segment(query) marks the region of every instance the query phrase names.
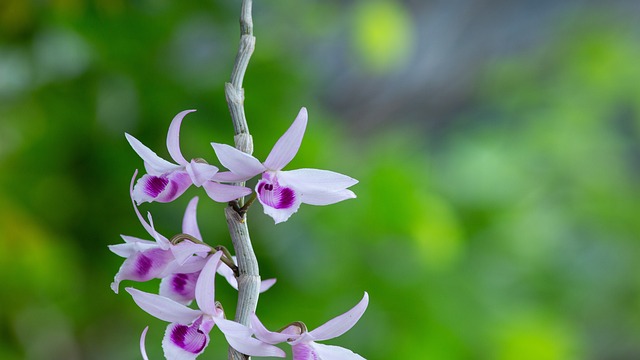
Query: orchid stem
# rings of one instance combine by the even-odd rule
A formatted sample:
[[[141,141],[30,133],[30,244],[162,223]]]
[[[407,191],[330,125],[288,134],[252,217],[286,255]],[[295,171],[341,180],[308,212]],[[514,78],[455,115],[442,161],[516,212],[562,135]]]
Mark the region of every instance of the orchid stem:
[[[250,315],[256,311],[260,286],[260,278],[258,264],[251,242],[245,216],[246,210],[243,197],[235,203],[231,203],[225,210],[225,214],[237,260],[238,300],[234,321],[249,327]],[[239,48],[229,82],[225,84],[225,94],[234,128],[234,140],[236,148],[248,154],[253,154],[253,141],[249,131],[244,110],[244,91],[242,84],[248,64],[255,47],[255,39],[253,35],[252,8],[252,0],[242,0],[240,20],[241,37]],[[229,346],[228,360],[246,360],[250,357],[240,353]]]

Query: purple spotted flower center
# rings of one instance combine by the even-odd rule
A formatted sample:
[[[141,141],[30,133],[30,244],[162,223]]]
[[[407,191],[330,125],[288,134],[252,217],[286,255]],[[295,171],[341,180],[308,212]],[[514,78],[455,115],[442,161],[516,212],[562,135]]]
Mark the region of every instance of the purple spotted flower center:
[[[207,343],[206,335],[198,328],[198,324],[194,323],[193,325],[189,326],[176,324],[171,331],[170,340],[177,346],[190,353],[197,354],[203,350]]]
[[[262,203],[276,209],[286,209],[290,208],[295,204],[296,194],[292,188],[281,186],[276,182],[275,183],[271,183],[263,179],[258,186],[258,195]]]

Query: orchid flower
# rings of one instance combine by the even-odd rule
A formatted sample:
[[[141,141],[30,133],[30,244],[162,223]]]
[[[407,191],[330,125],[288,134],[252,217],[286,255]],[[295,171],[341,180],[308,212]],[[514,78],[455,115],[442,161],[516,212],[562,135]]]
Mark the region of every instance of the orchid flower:
[[[281,171],[295,156],[300,146],[307,124],[307,110],[303,107],[291,126],[274,146],[266,160],[262,163],[254,157],[228,145],[211,143],[219,160],[231,172],[216,173],[213,178],[218,181],[232,182],[237,181],[244,181],[262,173],[262,178],[257,184],[255,189],[258,199],[263,206],[265,213],[273,218],[276,224],[285,221],[297,211],[301,203],[316,205],[328,205],[347,199],[356,197],[354,193],[347,188],[359,182],[348,176],[327,170],[309,169],[302,169],[287,171]]]
[[[317,328],[311,331],[307,331],[306,326],[299,322],[289,326],[280,332],[273,332],[266,329],[254,313],[252,314],[251,325],[256,338],[269,344],[275,344],[286,342],[292,346],[293,360],[365,360],[362,356],[342,347],[320,344],[315,342],[326,340],[340,336],[353,327],[363,314],[368,305],[368,294],[365,292],[363,299],[354,307],[345,313],[336,317]]]
[[[197,280],[195,292],[195,299],[198,306],[198,310],[190,308],[171,299],[159,295],[143,292],[133,288],[126,288],[138,306],[151,315],[159,319],[170,322],[166,330],[162,343],[165,357],[170,360],[189,360],[194,359],[203,352],[209,342],[209,333],[215,325],[219,327],[229,344],[239,352],[253,356],[271,356],[284,357],[285,353],[280,349],[251,337],[253,333],[250,328],[238,323],[225,319],[223,311],[220,306],[215,300],[215,277],[222,253],[219,251],[210,257]],[[145,329],[141,338],[141,351],[145,355],[144,342]]]
[[[154,229],[151,215],[148,213],[149,223],[144,220],[133,200],[133,185],[137,174],[136,170],[130,184],[130,193],[135,212],[140,222],[148,233],[155,241],[145,240],[130,236],[120,235],[126,243],[108,246],[110,250],[120,256],[126,258],[115,277],[111,287],[114,292],[118,293],[119,284],[122,280],[145,281],[155,278],[163,278],[176,271],[185,272],[192,272],[199,271],[205,264],[205,258],[211,250],[209,246],[196,243],[186,240],[174,245],[169,240]],[[193,198],[189,204],[185,213],[185,219],[195,219],[195,208],[197,204],[197,198]],[[191,231],[188,226],[182,230],[187,232]]]
[[[200,274],[199,270],[195,272],[183,273],[174,273],[162,278],[160,285],[160,289],[159,294],[172,299],[182,304],[187,305],[195,298],[195,289],[198,278]],[[189,235],[202,242],[202,237],[197,222],[195,214],[195,209],[197,202],[197,198],[194,198],[189,204],[183,220],[182,230],[184,234]],[[233,271],[227,264],[222,263],[218,268],[217,273],[223,276],[234,289],[238,290],[238,285],[237,280]],[[266,279],[261,282],[260,289],[260,293],[267,290],[276,283],[276,279]],[[237,265],[236,257],[233,256],[231,260]]]
[[[222,184],[210,181],[218,171],[217,167],[195,160],[187,161],[181,153],[179,143],[179,134],[181,123],[185,115],[196,110],[185,110],[175,116],[170,125],[167,137],[167,148],[171,157],[177,164],[164,160],[134,137],[125,133],[126,138],[133,149],[143,159],[147,174],[141,177],[134,189],[134,199],[138,204],[155,201],[160,202],[171,202],[184,193],[192,184],[199,187],[203,186],[209,197],[218,202],[227,202],[249,194],[251,190],[245,187]]]

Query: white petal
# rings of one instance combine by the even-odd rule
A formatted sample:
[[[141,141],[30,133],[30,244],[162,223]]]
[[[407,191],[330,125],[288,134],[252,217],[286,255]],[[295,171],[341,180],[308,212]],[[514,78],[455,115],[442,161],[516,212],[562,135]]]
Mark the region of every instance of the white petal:
[[[369,298],[367,293],[365,292],[362,300],[354,307],[345,313],[336,317],[310,332],[309,333],[315,340],[322,341],[340,336],[353,327],[364,313],[368,305]]]
[[[194,184],[199,187],[207,181],[211,180],[217,173],[219,169],[215,166],[203,163],[196,162],[195,160],[191,160],[191,162],[186,165],[186,170]]]
[[[265,171],[265,167],[256,158],[233,147],[225,144],[211,143],[218,158],[221,164],[231,171],[233,173],[241,177],[242,181],[247,180]]]
[[[285,334],[277,332],[274,332],[267,330],[258,318],[255,314],[251,314],[251,327],[254,332],[255,336],[260,340],[269,344],[276,344],[280,343],[285,342],[289,339],[298,337],[299,336],[289,334]]]
[[[233,271],[229,266],[224,263],[221,263],[217,271],[220,275],[224,277],[227,281],[234,289],[238,290],[238,285],[237,280]],[[234,261],[235,263],[235,258]]]
[[[298,151],[306,128],[308,115],[306,108],[303,107],[290,127],[277,142],[273,147],[264,164],[269,170],[275,171],[280,170],[286,166],[294,157]]]
[[[189,203],[185,211],[182,224],[182,233],[190,235],[199,240],[203,240],[197,223],[196,212],[198,201],[198,197],[194,197]]]
[[[207,245],[194,243],[188,240],[185,240],[175,245],[171,246],[171,251],[175,259],[176,263],[180,266],[184,265],[186,261],[193,257],[193,255],[199,255],[205,257],[212,249]]]
[[[293,214],[299,209],[301,203],[301,199],[294,189],[290,187],[281,186],[276,182],[272,182],[268,180],[268,176],[264,176],[256,185],[256,192],[259,202],[263,205],[264,213],[272,217],[276,224],[286,221]]]
[[[152,172],[148,172],[152,175],[158,175],[179,169],[180,167],[179,165],[173,164],[161,158],[154,152],[147,147],[134,137],[126,133],[125,132],[125,137],[134,150],[143,160],[148,170],[153,170]]]
[[[356,196],[351,190],[345,189],[338,191],[322,191],[302,193],[301,196],[301,202],[312,205],[328,205],[336,203],[345,200],[349,199],[356,198]]]
[[[212,315],[216,313],[215,298],[215,277],[217,269],[219,265],[222,252],[218,250],[215,254],[211,255],[201,272],[196,285],[196,293],[195,291],[197,305],[205,314]]]
[[[336,191],[345,189],[358,183],[359,181],[350,177],[333,171],[316,169],[306,169],[300,169],[288,171],[282,171],[277,173],[278,182],[283,185],[290,185],[303,192],[311,192],[319,190],[330,191]]]
[[[241,353],[252,356],[264,356],[285,357],[286,355],[284,351],[278,348],[251,337],[253,333],[251,329],[239,323],[221,318],[216,318],[215,321],[218,326],[223,333],[229,344],[235,349]]]
[[[319,360],[366,360],[363,357],[355,353],[348,349],[336,346],[327,345],[315,343],[311,343],[310,345],[319,357]]]
[[[140,347],[141,353],[143,360],[148,360],[148,357],[146,351],[145,342],[146,334],[148,330],[149,327],[147,325],[143,331],[141,335],[140,342]]]
[[[246,187],[225,184],[221,184],[216,182],[211,181],[207,181],[203,186],[208,196],[212,199],[217,202],[228,202],[250,194],[252,190]]]
[[[172,300],[159,295],[147,293],[130,287],[124,289],[130,293],[138,306],[143,310],[153,316],[161,320],[183,324],[190,324],[203,314],[201,313],[203,312],[192,309]]]
[[[262,281],[260,285],[260,293],[262,293],[266,291],[272,287],[276,282],[276,279],[274,278],[270,278],[272,279],[267,279]]]
[[[179,136],[181,123],[185,115],[196,110],[186,110],[177,114],[173,119],[171,123],[168,131],[167,140],[167,148],[171,157],[175,161],[179,164],[184,166],[188,163],[181,153],[179,143]]]

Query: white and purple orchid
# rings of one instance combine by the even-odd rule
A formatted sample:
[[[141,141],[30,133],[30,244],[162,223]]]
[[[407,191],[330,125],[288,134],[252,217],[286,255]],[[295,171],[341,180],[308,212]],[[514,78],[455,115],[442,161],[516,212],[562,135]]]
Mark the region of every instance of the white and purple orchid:
[[[134,137],[126,133],[125,137],[134,150],[143,160],[147,174],[143,175],[134,188],[134,200],[139,204],[146,202],[171,202],[181,195],[192,185],[204,188],[209,197],[218,202],[227,202],[249,194],[251,190],[245,187],[223,184],[211,180],[218,171],[217,167],[195,160],[187,161],[182,154],[179,145],[179,134],[182,121],[185,115],[196,110],[185,110],[175,116],[170,125],[167,137],[167,148],[171,157],[177,164],[164,160]]]
[[[297,211],[301,203],[316,205],[329,205],[346,199],[355,198],[355,194],[347,188],[359,182],[348,176],[327,170],[309,169],[302,169],[287,171],[281,171],[294,157],[298,152],[307,124],[307,110],[303,107],[291,126],[273,147],[266,160],[262,163],[254,157],[225,144],[211,143],[219,160],[230,172],[216,173],[212,179],[226,182],[245,181],[261,173],[263,177],[257,184],[255,189],[258,199],[264,208],[264,212],[273,218],[276,223],[284,222]]]
[[[225,319],[223,311],[215,299],[215,275],[223,252],[218,251],[209,258],[198,278],[195,290],[195,299],[198,309],[193,309],[164,296],[148,293],[132,288],[126,288],[138,306],[156,318],[169,322],[162,343],[165,357],[170,360],[189,360],[194,359],[203,352],[209,342],[209,333],[215,325],[219,327],[229,344],[241,353],[253,356],[263,356],[284,357],[285,353],[281,349],[252,337],[253,331],[244,325]],[[141,349],[143,356],[147,355],[143,344],[146,328],[141,337]]]
[[[366,310],[369,300],[368,295],[366,291],[361,301],[354,307],[345,313],[336,317],[315,329],[311,331],[307,331],[305,325],[301,323],[295,323],[278,332],[273,332],[266,329],[255,314],[252,315],[251,326],[256,338],[268,344],[276,344],[286,342],[292,346],[293,360],[364,360],[364,358],[348,349],[337,346],[326,345],[317,343],[315,341],[322,341],[334,338],[343,334],[354,326]]]
[[[155,278],[163,278],[175,272],[183,272],[188,273],[200,271],[205,263],[205,258],[211,250],[209,246],[185,240],[177,244],[172,244],[169,240],[154,229],[152,218],[148,213],[149,223],[145,221],[133,200],[133,186],[137,173],[135,172],[130,184],[130,192],[135,213],[148,234],[156,241],[145,240],[130,236],[121,235],[125,243],[109,246],[110,250],[120,256],[126,258],[116,275],[111,286],[114,292],[118,293],[119,284],[122,280],[145,281]],[[196,214],[197,197],[190,201],[185,212],[183,227],[183,231],[198,238],[193,232],[192,224],[195,220]]]

